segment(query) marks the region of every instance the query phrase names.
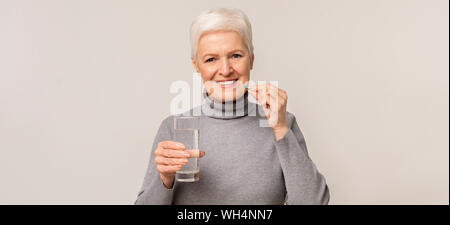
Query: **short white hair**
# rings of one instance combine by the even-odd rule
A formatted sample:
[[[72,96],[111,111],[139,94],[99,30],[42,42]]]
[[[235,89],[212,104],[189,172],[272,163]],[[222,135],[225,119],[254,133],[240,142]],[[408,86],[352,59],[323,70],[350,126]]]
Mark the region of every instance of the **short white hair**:
[[[220,8],[221,9],[216,9],[204,11],[198,16],[195,19],[192,23],[190,29],[191,55],[195,61],[196,58],[198,42],[200,38],[203,33],[208,32],[222,30],[229,30],[237,32],[243,39],[249,51],[250,57],[252,57],[254,48],[252,41],[252,31],[251,24],[248,18],[243,11],[238,9],[234,9]]]

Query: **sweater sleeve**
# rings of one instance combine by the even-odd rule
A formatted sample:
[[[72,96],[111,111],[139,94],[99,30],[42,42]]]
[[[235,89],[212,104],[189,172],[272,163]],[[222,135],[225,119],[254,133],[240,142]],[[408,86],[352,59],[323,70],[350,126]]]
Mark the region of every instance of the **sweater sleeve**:
[[[156,149],[159,142],[166,140],[171,140],[171,136],[170,121],[168,117],[161,124],[159,128],[153,143],[147,170],[144,179],[142,187],[138,194],[137,200],[135,202],[136,205],[168,205],[172,204],[173,188],[169,189],[165,187],[156,168],[155,157],[154,152]],[[175,187],[175,180],[174,185]]]
[[[323,175],[318,170],[308,155],[305,139],[297,123],[294,114],[288,113],[288,122],[290,119],[290,128],[283,138],[276,141],[274,137],[274,143],[277,150],[284,177],[286,190],[286,195],[285,204],[309,204],[328,204],[330,196],[326,181]]]

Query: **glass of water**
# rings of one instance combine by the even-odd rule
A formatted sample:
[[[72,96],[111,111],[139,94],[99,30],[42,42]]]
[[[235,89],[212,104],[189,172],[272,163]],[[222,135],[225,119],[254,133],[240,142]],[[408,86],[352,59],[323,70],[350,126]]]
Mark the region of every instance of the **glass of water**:
[[[191,116],[174,116],[174,141],[184,143],[186,150],[195,149],[199,149],[198,145],[199,141],[199,117]],[[182,167],[179,171],[176,172],[176,181],[183,182],[194,182],[199,180],[199,158],[195,157],[196,158],[188,158],[188,163]]]

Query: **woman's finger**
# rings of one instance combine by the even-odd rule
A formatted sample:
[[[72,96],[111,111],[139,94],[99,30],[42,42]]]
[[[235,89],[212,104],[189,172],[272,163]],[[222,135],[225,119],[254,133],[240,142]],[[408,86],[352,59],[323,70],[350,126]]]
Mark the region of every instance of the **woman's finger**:
[[[272,89],[270,95],[270,101],[272,102],[271,105],[275,105],[275,106],[281,103],[283,105],[285,104],[287,96],[286,95],[281,89]]]
[[[189,158],[202,158],[205,154],[205,152],[198,149],[190,149],[192,150],[187,150],[185,151],[189,154]]]
[[[190,154],[183,150],[182,151],[178,150],[168,149],[163,149],[159,148],[155,151],[155,155],[160,156],[162,156],[168,158],[186,158],[190,156]]]
[[[174,166],[168,165],[157,165],[157,169],[159,173],[164,174],[172,174],[177,172],[175,171],[179,171],[182,167],[181,165]]]
[[[249,91],[250,95],[251,93],[259,103],[265,108],[270,108],[274,109],[277,104],[275,103],[279,102],[279,98],[281,97],[276,95],[276,91],[268,92],[264,93],[264,92],[255,93],[254,91]]]
[[[263,110],[267,117],[269,117],[270,107],[268,104],[269,104],[267,101],[267,96],[266,98],[263,94],[262,96],[260,91],[259,94],[252,90],[249,90],[249,92],[259,103],[263,109]]]
[[[268,103],[267,92],[264,90],[259,89],[259,91],[257,90],[252,90],[248,89],[249,93],[263,106],[265,106],[270,103]]]
[[[265,85],[260,85],[250,86],[248,87],[249,92],[251,92],[255,93],[269,96],[274,94],[278,88],[271,84],[263,84]]]
[[[261,96],[260,99],[262,104],[264,104],[264,102],[270,106],[271,105],[277,105],[270,102],[276,103],[277,101],[280,102],[287,99],[287,95],[285,91],[273,85],[269,84],[266,85],[255,86],[251,86],[255,88],[249,89],[249,93],[256,93],[257,96]],[[259,94],[261,93],[262,95]]]
[[[160,156],[156,156],[155,159],[156,164],[161,165],[186,165],[188,162],[187,158],[168,158]]]
[[[172,141],[162,141],[158,143],[158,147],[160,147],[166,149],[181,150],[185,150],[185,147],[183,143]]]

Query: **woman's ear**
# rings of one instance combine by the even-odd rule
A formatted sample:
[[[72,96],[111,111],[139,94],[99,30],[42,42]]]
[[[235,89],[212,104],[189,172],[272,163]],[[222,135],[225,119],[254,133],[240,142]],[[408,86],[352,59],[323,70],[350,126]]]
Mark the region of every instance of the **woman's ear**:
[[[252,56],[250,64],[250,70],[254,69],[253,68],[253,65],[255,56],[253,53]]]
[[[198,68],[197,62],[191,55],[191,61],[193,66],[197,73],[200,73],[199,66]]]

